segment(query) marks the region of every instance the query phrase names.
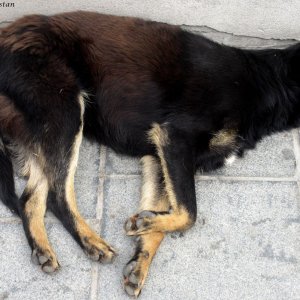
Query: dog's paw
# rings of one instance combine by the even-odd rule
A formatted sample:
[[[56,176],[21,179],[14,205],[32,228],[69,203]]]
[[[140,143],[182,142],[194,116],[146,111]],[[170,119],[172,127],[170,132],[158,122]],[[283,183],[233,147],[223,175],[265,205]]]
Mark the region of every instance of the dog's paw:
[[[137,259],[138,260],[133,260],[131,261],[124,267],[123,272],[124,288],[126,292],[129,296],[138,297],[140,293],[144,283],[146,276],[143,272],[141,264],[141,260]]]
[[[140,213],[133,216],[126,221],[124,227],[125,230],[127,235],[132,235],[143,234],[148,232],[151,231],[152,224],[154,223],[155,217],[156,217],[158,213],[156,212],[151,211],[147,211],[145,210]]]
[[[136,243],[136,251],[133,257],[125,266],[123,270],[123,278],[124,288],[127,294],[131,296],[138,297],[143,287],[148,274],[151,263],[154,256],[160,244],[164,237],[164,233],[160,232],[155,232],[148,234],[135,236],[134,239]]]
[[[60,266],[54,254],[50,253],[52,252],[47,250],[42,250],[38,248],[34,248],[36,249],[33,249],[31,257],[32,262],[37,265],[41,265],[42,270],[46,273],[52,273],[56,271],[60,268]]]
[[[105,264],[112,263],[117,255],[116,251],[103,240],[99,237],[95,236],[89,238],[85,237],[83,241],[84,249],[85,254],[91,259],[94,261],[98,261]]]

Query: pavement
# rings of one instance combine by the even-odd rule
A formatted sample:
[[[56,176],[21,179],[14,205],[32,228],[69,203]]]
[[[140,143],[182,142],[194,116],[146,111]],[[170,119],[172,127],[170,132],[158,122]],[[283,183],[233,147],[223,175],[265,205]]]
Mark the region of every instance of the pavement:
[[[166,299],[174,300],[189,299],[214,300],[218,299],[293,300],[300,299],[300,139],[298,129],[265,138],[254,150],[247,152],[244,158],[235,161],[233,165],[213,173],[196,175],[196,184],[198,207],[198,221],[192,229],[183,233],[172,233],[165,238],[153,262],[148,279],[140,297],[141,300]],[[29,261],[31,252],[26,240],[20,220],[14,216],[0,202],[0,299],[48,299],[63,300],[76,299],[80,300],[129,299],[122,288],[122,268],[132,255],[134,250],[134,242],[124,234],[123,225],[125,220],[135,212],[138,206],[141,181],[139,160],[118,155],[106,148],[84,140],[81,150],[76,178],[76,186],[79,209],[94,229],[118,250],[119,255],[113,265],[101,265],[89,260],[53,215],[47,214],[46,221],[49,238],[57,254],[62,268],[56,275],[47,275]],[[281,47],[291,43],[291,40],[266,40],[221,33],[211,29],[190,28],[223,43],[248,48]],[[24,186],[23,180],[17,179],[17,190],[20,195]]]

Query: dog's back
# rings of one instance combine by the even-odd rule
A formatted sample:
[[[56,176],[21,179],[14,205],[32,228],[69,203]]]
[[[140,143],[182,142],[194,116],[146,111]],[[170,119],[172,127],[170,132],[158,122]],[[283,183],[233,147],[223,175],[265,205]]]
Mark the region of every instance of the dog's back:
[[[34,62],[30,63],[37,73],[46,64],[60,68],[70,67],[81,88],[90,94],[90,105],[86,107],[86,118],[85,133],[96,136],[100,142],[104,142],[118,151],[135,155],[151,154],[153,150],[145,140],[144,136],[154,122],[162,123],[176,111],[180,110],[195,118],[213,113],[216,119],[224,118],[223,111],[216,109],[222,97],[222,103],[226,102],[228,109],[240,99],[245,99],[249,93],[244,86],[231,86],[232,82],[245,80],[244,75],[243,60],[238,50],[228,47],[221,46],[202,37],[191,34],[175,26],[133,18],[104,15],[88,12],[74,12],[49,17],[34,15],[23,18],[4,29],[1,35],[0,42],[13,56],[27,55],[26,60],[32,58]],[[214,123],[207,129],[208,121],[204,116],[203,125],[206,131],[214,131],[220,126]],[[51,84],[64,89],[59,81],[52,79]],[[1,73],[7,78],[7,70]],[[228,92],[223,94],[224,86]],[[3,81],[0,76],[0,88]],[[97,116],[93,113],[97,108]],[[190,103],[186,105],[186,98]]]

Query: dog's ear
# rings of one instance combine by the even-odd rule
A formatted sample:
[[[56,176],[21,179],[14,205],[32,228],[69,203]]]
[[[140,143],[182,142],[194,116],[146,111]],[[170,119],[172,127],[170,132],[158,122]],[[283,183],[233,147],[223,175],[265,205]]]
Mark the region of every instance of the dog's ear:
[[[300,43],[299,43],[287,49],[288,51],[288,77],[293,81],[299,84],[300,87]]]

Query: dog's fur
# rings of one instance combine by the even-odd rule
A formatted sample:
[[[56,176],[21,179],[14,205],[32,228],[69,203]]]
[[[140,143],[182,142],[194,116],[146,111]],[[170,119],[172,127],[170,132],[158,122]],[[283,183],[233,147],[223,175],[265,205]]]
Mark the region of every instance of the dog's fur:
[[[137,296],[140,292],[153,257],[166,232],[188,229],[196,222],[196,202],[194,174],[197,169],[209,171],[222,166],[228,157],[234,154],[242,156],[244,150],[255,146],[256,142],[266,135],[299,126],[300,117],[300,46],[296,45],[283,50],[248,51],[220,45],[205,38],[185,31],[178,27],[134,18],[111,16],[88,12],[74,12],[51,16],[32,15],[22,18],[2,30],[0,37],[0,128],[2,141],[0,145],[0,197],[6,205],[20,215],[33,253],[33,259],[47,272],[54,272],[60,266],[47,238],[43,219],[47,206],[54,212],[88,255],[97,260],[110,262],[115,254],[114,250],[90,229],[77,210],[74,189],[74,176],[82,134],[110,147],[120,153],[143,157],[143,182],[140,212],[129,219],[125,225],[127,235],[139,235],[136,254],[124,269],[124,285],[128,294]],[[28,177],[28,184],[20,199],[15,195],[12,160],[20,167],[23,175]]]

